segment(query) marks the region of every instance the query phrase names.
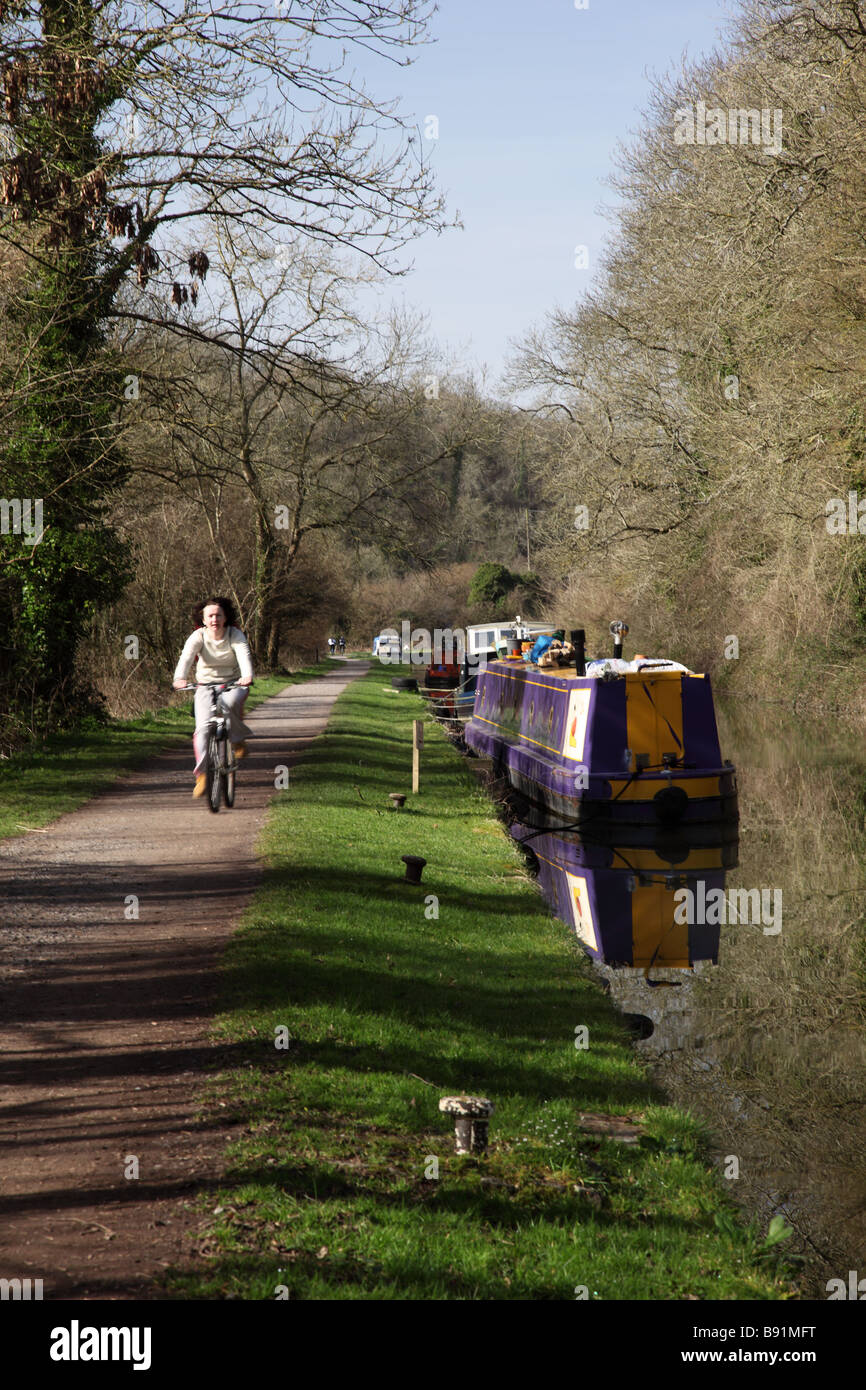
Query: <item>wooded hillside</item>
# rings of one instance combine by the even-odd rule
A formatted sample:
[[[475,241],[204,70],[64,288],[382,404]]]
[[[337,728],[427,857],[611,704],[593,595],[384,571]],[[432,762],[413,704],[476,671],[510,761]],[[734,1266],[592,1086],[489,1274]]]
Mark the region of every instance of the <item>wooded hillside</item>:
[[[277,668],[341,628],[352,645],[367,645],[376,627],[404,619],[432,629],[484,616],[469,594],[476,568],[489,561],[535,577],[513,596],[559,624],[585,626],[598,647],[611,617],[625,618],[640,648],[668,653],[755,692],[820,688],[825,698],[855,702],[866,649],[866,551],[857,504],[864,478],[864,135],[866,4],[746,4],[723,50],[658,82],[643,123],[617,161],[611,235],[603,271],[577,306],[556,309],[515,355],[507,400],[443,363],[420,322],[362,311],[368,286],[401,269],[400,250],[448,217],[395,107],[356,88],[325,58],[336,39],[407,51],[425,35],[430,6],[344,3],[324,26],[290,15],[244,23],[233,3],[216,8],[210,29],[193,15],[155,30],[135,5],[121,29],[105,8],[85,0],[0,4],[0,298],[0,460],[7,511],[0,539],[0,598],[6,618],[0,669],[7,739],[79,717],[103,693],[113,710],[157,699],[189,624],[189,608],[207,592],[233,597],[262,667]],[[42,498],[45,532],[35,545],[9,508]],[[272,105],[275,85],[315,93],[313,105]],[[246,95],[255,87],[264,105],[251,125]]]

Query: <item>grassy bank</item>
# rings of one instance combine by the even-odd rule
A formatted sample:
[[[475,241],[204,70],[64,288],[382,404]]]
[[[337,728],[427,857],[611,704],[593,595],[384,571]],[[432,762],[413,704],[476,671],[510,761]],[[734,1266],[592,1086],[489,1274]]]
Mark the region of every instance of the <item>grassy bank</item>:
[[[552,918],[467,768],[435,728],[427,725],[421,791],[400,814],[388,810],[388,792],[408,789],[412,718],[422,711],[418,697],[390,694],[378,669],[343,693],[330,723],[273,807],[265,844],[269,866],[264,885],[226,957],[221,1035],[233,1067],[214,1082],[215,1096],[243,1127],[222,1192],[208,1197],[209,1229],[202,1238],[203,1274],[175,1276],[178,1297],[373,1299],[771,1299],[789,1296],[763,1232],[736,1224],[720,1177],[707,1166],[703,1135],[686,1113],[664,1105],[632,1052],[625,1029],[567,928]],[[488,1158],[456,1157],[451,1121],[437,1110],[440,1097],[464,1092],[487,1095],[495,1104]],[[404,882],[403,854],[419,854],[428,861],[421,887]]]
[[[0,762],[0,839],[41,827],[79,805],[162,750],[190,739],[192,702],[177,695],[178,703],[130,720],[111,720],[107,725],[75,730],[31,745]],[[330,669],[332,664],[326,661],[287,676],[257,677],[245,707],[248,711],[286,686]]]

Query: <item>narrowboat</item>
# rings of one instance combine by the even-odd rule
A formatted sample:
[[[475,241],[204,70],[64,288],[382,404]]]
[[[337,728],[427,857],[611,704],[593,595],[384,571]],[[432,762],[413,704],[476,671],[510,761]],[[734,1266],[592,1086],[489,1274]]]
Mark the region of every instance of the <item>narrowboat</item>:
[[[461,681],[460,663],[453,659],[453,654],[449,653],[444,661],[430,663],[425,669],[423,685],[419,687],[422,694],[431,698],[437,698],[440,692],[453,690],[460,685]]]
[[[724,888],[726,870],[737,865],[736,845],[695,845],[681,840],[676,865],[671,864],[668,850],[623,846],[586,845],[579,837],[536,832],[518,822],[510,828],[513,838],[527,850],[537,870],[539,885],[555,914],[572,927],[586,952],[599,963],[618,969],[689,969],[701,960],[717,964],[720,938],[719,913],[712,922],[688,921],[689,914],[680,909],[684,899],[679,890],[689,887],[697,902],[705,901],[713,890]]]
[[[419,687],[422,694],[438,699],[438,691],[461,688],[466,692],[471,691],[474,698],[476,672],[500,652],[504,654],[519,632],[523,648],[528,650],[539,635],[551,633],[550,626],[518,617],[510,622],[492,620],[488,623],[471,625],[465,629],[446,629],[439,650],[430,649],[431,660],[426,666],[423,684]]]
[[[511,621],[495,620],[485,623],[469,625],[466,629],[466,659],[470,668],[477,669],[484,666],[488,660],[507,648],[512,639],[522,643],[528,650],[538,636],[551,634],[553,630],[550,624],[524,619],[519,615]]]
[[[523,619],[519,616],[508,622],[496,620],[469,626],[464,630],[449,630],[445,635],[451,638],[451,645],[444,644],[436,659],[427,665],[423,682],[419,691],[433,702],[433,714],[444,721],[464,723],[471,717],[474,707],[478,671],[499,652],[504,654],[510,649],[528,652],[539,635],[554,635],[550,625]]]
[[[623,624],[613,623],[615,659],[584,663],[582,630],[572,634],[576,644],[572,666],[539,665],[517,654],[491,662],[479,673],[473,711],[463,734],[469,750],[492,760],[495,775],[503,779],[516,797],[519,818],[553,828],[570,828],[599,837],[630,826],[638,833],[634,843],[651,843],[659,828],[681,827],[686,832],[701,826],[726,827],[729,838],[735,836],[738,817],[736,773],[732,764],[722,759],[709,678],[669,661],[637,657],[628,662],[621,658]]]
[[[430,696],[432,711],[435,717],[446,722],[456,722],[464,725],[472,717],[474,706],[478,675],[473,673],[451,690],[425,690],[421,692]]]

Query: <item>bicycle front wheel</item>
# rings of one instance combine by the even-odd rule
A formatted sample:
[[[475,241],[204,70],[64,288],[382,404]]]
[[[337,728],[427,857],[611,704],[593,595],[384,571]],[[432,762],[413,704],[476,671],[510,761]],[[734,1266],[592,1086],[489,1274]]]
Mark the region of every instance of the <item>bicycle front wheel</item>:
[[[223,790],[224,800],[227,807],[231,808],[234,804],[235,794],[235,776],[236,762],[233,747],[227,739],[225,746],[226,753]]]
[[[207,769],[208,783],[207,789],[209,806],[212,812],[217,813],[220,808],[222,773],[222,747],[220,741],[214,733],[209,736]]]

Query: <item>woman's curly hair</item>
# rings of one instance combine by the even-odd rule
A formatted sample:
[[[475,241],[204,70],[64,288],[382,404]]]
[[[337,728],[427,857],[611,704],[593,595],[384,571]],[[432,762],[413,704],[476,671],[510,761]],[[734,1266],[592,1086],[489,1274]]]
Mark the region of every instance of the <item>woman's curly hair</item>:
[[[212,605],[218,605],[222,608],[226,621],[226,627],[238,627],[238,622],[236,610],[231,600],[226,597],[218,596],[204,599],[193,608],[193,617],[196,627],[203,627],[203,611],[205,607]]]

